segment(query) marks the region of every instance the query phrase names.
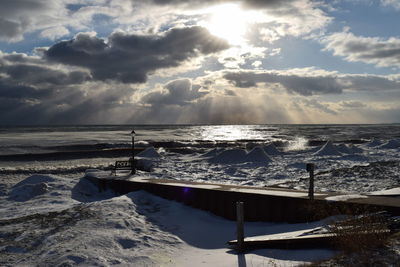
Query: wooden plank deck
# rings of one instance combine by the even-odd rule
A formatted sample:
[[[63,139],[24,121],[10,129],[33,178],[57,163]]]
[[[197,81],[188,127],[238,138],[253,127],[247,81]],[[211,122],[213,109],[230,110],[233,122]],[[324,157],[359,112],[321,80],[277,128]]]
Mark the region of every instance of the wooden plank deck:
[[[235,220],[236,212],[235,203],[239,201],[244,202],[244,221],[251,221],[289,222],[294,223],[314,221],[335,214],[374,212],[384,210],[393,215],[400,216],[400,198],[376,196],[367,196],[339,201],[330,201],[326,199],[339,195],[331,193],[315,193],[314,200],[309,200],[307,191],[296,190],[272,187],[257,187],[219,184],[148,178],[139,176],[131,176],[119,177],[113,176],[100,178],[89,176],[87,178],[97,185],[100,190],[111,189],[117,193],[124,194],[134,191],[143,190],[167,199],[178,201],[196,208],[202,209],[231,220]]]

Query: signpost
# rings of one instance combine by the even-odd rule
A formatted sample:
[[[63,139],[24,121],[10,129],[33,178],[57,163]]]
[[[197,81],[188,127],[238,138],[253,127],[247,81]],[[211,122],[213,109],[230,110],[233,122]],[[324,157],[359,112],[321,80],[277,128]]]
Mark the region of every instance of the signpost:
[[[310,174],[309,186],[309,190],[308,195],[310,200],[314,200],[314,174],[315,164],[311,163],[307,163],[306,165],[306,169]]]

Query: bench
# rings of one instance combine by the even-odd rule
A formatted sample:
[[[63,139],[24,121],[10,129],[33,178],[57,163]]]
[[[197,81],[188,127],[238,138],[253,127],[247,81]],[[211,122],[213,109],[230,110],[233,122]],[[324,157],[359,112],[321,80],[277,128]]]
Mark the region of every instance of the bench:
[[[132,164],[132,160],[127,160],[129,161],[116,161],[114,166],[112,168],[112,173],[116,175],[117,174],[117,170],[132,170]],[[133,173],[135,173],[135,168],[133,168]],[[134,165],[133,167],[135,167],[135,163]]]

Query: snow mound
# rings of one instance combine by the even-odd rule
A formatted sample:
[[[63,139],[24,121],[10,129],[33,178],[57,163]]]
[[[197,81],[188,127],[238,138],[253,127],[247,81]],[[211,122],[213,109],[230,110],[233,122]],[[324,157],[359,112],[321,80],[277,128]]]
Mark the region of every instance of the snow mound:
[[[392,188],[392,189],[376,191],[368,193],[366,194],[370,195],[385,196],[400,196],[400,187],[395,187],[397,188]]]
[[[351,154],[354,152],[345,144],[341,144],[337,146],[336,147],[337,151],[341,152],[339,153],[347,154]]]
[[[13,188],[19,187],[25,185],[32,185],[44,183],[55,182],[57,179],[53,177],[46,175],[33,175],[29,177],[14,185]]]
[[[265,152],[262,147],[255,147],[248,153],[247,154],[245,150],[239,149],[231,149],[225,150],[222,152],[209,159],[210,163],[223,164],[232,164],[249,162],[253,162],[253,163],[257,162],[268,163],[272,161],[272,160]]]
[[[138,157],[157,158],[160,158],[161,157],[159,153],[156,151],[154,147],[149,147],[147,148],[143,151],[137,154]]]
[[[44,194],[48,192],[49,191],[49,187],[46,183],[42,182],[41,183],[29,184],[24,184],[13,188],[13,189],[10,193],[9,199],[13,200],[18,201],[27,201],[33,198]]]
[[[222,150],[215,148],[201,155],[203,157],[214,157]]]
[[[382,144],[382,142],[374,138],[370,141],[370,142],[365,145],[368,147],[376,147]]]
[[[340,156],[341,154],[332,143],[331,141],[327,141],[323,147],[316,152],[315,151],[314,155],[321,156],[332,156],[336,155]]]
[[[353,145],[351,145],[350,147],[349,145],[349,149],[352,153],[356,154],[363,153],[364,151],[363,149]]]
[[[136,167],[137,169],[145,171],[150,172],[153,170],[154,166],[154,162],[152,160],[146,159],[138,159],[136,162]]]
[[[385,149],[392,149],[399,148],[400,146],[400,142],[398,140],[392,139],[394,140],[390,140],[384,144],[383,144],[379,146],[378,147],[378,148]]]
[[[249,162],[257,162],[268,163],[272,161],[272,159],[267,155],[262,147],[254,147],[246,156],[246,161]]]
[[[225,150],[219,154],[218,154],[210,159],[210,162],[215,163],[229,164],[230,163],[242,163],[246,161],[246,157],[247,155],[245,151],[241,149],[228,149],[230,150]]]
[[[269,144],[263,147],[264,151],[269,155],[280,155],[281,153],[272,142],[271,144]]]
[[[330,201],[345,201],[349,200],[354,199],[368,198],[368,196],[357,194],[350,194],[346,195],[341,195],[324,198],[327,200]]]

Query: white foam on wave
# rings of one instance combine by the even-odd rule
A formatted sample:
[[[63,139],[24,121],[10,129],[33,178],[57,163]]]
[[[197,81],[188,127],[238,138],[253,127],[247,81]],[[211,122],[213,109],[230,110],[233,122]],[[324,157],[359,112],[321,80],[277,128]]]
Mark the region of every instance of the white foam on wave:
[[[293,140],[288,142],[290,143],[289,144],[286,149],[288,151],[298,151],[306,149],[306,148],[308,144],[308,140],[306,138],[302,137],[297,137]]]

